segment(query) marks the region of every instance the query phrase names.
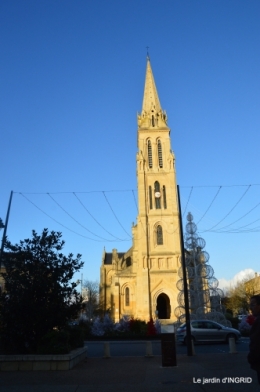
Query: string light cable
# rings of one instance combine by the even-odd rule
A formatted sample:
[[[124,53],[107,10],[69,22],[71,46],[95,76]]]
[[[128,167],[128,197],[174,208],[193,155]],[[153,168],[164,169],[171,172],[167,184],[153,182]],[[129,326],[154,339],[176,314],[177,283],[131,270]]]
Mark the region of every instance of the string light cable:
[[[64,208],[52,197],[50,193],[47,193],[47,194],[59,208],[63,211],[74,221],[80,226],[84,229],[90,233],[94,236],[99,238],[105,241],[114,241],[105,238],[94,233],[86,227],[83,225],[77,220]],[[124,241],[122,240],[120,239],[120,241]]]
[[[219,188],[212,200],[210,204],[209,205],[209,206],[203,215],[197,223],[196,221],[196,225],[198,225],[205,216],[213,204],[217,197],[219,193],[222,188],[222,186],[219,186]]]
[[[247,189],[245,191],[239,199],[227,214],[216,224],[209,229],[208,229],[203,232],[207,231],[211,231],[214,228],[216,227],[228,217],[231,213],[237,206],[240,202],[245,196],[251,187],[251,185],[248,185]]]
[[[189,203],[191,196],[191,195],[193,191],[193,186],[192,186],[190,191],[186,205],[184,211],[182,215],[182,217],[184,217],[187,209],[187,207]]]
[[[83,203],[80,199],[75,192],[72,192],[73,194],[85,210],[98,225],[106,232],[117,240],[122,241],[126,241],[125,239],[121,239],[115,236],[103,227],[97,220],[90,212]]]
[[[100,242],[104,242],[101,240],[99,240],[88,237],[77,232],[71,229],[60,222],[51,216],[39,207],[27,197],[21,192],[15,192],[17,193],[24,197],[25,199],[35,207],[49,218],[61,226],[79,236],[93,241]]]
[[[133,197],[137,212],[138,217],[139,215],[139,211],[136,199],[134,192],[134,190],[132,190],[132,193]],[[142,220],[140,218],[141,226],[143,231],[143,235],[139,238],[135,238],[138,240],[142,239],[146,234],[145,229],[144,229]]]
[[[227,229],[226,228],[231,226],[235,223],[239,221],[249,214],[260,205],[260,202],[258,203],[251,209],[246,213],[243,215],[238,219],[228,225],[224,226],[216,231],[217,232],[224,232],[223,229]],[[213,229],[212,232],[214,232]]]
[[[102,191],[103,194],[105,199],[111,210],[115,218],[120,226],[127,235],[131,238],[132,238],[129,234],[124,228],[117,217],[112,207],[107,198],[105,194],[105,191]]]
[[[236,228],[228,230],[219,231],[217,230],[211,232],[220,233],[238,233],[255,232],[259,231],[260,230],[255,230],[260,228],[260,226],[258,226],[254,228],[250,228],[246,230],[241,230],[255,223],[256,222],[260,221],[260,218],[255,220],[254,221],[247,224],[239,227],[240,228]]]
[[[129,238],[132,238],[122,225],[107,197],[107,193],[112,192],[130,192],[132,193],[138,216],[139,218],[139,213],[134,190],[109,190],[107,191],[96,191],[74,192],[13,192],[19,194],[25,198],[28,202],[48,217],[66,229],[84,238],[94,241],[101,242],[105,241],[112,242],[115,240],[120,241],[129,241],[129,239],[123,239],[116,236],[110,232],[103,226],[98,221],[90,211],[86,207],[78,195],[81,194],[102,193],[104,198],[120,227],[122,228]],[[227,225],[217,228],[235,209],[244,198],[248,192],[253,187],[260,186],[260,184],[251,184],[249,185],[226,185],[218,186],[218,189],[207,209],[196,224],[198,224],[206,215],[219,194],[221,189],[233,187],[246,187],[246,189],[228,212],[215,224],[209,228],[204,230],[200,230],[201,233],[205,232],[226,233],[238,233],[259,231],[259,226],[251,228],[249,226],[260,220],[259,218],[250,223],[241,226],[237,228],[231,228],[231,226],[238,222],[248,215],[260,205],[260,202],[240,217]],[[61,206],[53,196],[55,194],[72,194],[91,217],[101,228],[114,238],[109,240],[93,232],[74,218],[63,206]],[[91,238],[75,231],[54,218],[26,196],[24,196],[30,194],[47,194],[52,200],[55,203],[73,220],[79,225],[95,237],[100,238],[98,239]],[[201,185],[197,186],[189,186],[190,191],[183,215],[184,215],[190,202],[191,197],[194,192],[194,188],[204,188],[217,187],[212,185],[205,186]],[[168,227],[169,223],[164,217],[163,211],[161,211],[161,220]],[[142,218],[138,221],[141,224],[144,236],[146,232],[143,226]],[[178,230],[178,224],[176,228],[172,233],[171,230],[166,230],[167,234],[172,234]],[[187,188],[188,186],[181,186],[181,188]]]

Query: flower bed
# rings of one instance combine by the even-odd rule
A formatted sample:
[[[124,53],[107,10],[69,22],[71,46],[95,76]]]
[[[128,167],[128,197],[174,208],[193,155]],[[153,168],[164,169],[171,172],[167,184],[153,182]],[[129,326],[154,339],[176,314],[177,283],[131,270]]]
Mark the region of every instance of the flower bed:
[[[119,322],[114,323],[107,313],[103,318],[97,317],[91,322],[83,319],[79,320],[79,325],[85,333],[84,334],[85,340],[149,340],[158,339],[161,332],[161,325],[158,319],[156,320],[151,319],[147,322],[143,320],[131,318],[128,316],[123,316]]]

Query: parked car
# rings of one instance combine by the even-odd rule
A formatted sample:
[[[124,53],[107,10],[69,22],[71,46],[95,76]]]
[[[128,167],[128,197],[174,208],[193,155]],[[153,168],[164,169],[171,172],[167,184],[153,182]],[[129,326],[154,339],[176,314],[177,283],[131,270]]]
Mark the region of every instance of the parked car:
[[[191,323],[191,336],[194,342],[201,342],[220,341],[224,341],[228,342],[228,338],[234,338],[236,342],[241,336],[240,332],[236,329],[224,326],[216,322],[209,320],[192,320]],[[177,341],[186,344],[187,339],[186,334],[186,322],[177,329],[176,334]]]
[[[241,315],[238,315],[237,317],[239,321],[243,321],[241,320],[248,317],[248,315],[243,315],[245,314]]]

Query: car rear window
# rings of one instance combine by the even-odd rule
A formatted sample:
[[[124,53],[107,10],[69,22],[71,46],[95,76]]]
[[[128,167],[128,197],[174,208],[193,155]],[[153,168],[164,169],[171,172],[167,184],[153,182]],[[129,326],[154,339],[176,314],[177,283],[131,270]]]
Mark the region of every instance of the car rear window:
[[[192,327],[198,329],[198,328],[201,329],[206,328],[205,322],[201,321],[193,321],[192,323]]]

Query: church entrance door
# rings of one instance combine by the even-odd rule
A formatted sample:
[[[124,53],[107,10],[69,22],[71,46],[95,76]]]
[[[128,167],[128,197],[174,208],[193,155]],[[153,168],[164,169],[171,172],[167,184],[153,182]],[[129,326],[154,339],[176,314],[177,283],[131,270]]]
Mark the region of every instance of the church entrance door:
[[[170,300],[168,296],[166,294],[162,293],[157,298],[157,305],[156,309],[158,313],[158,318],[161,319],[169,319],[170,317]]]

